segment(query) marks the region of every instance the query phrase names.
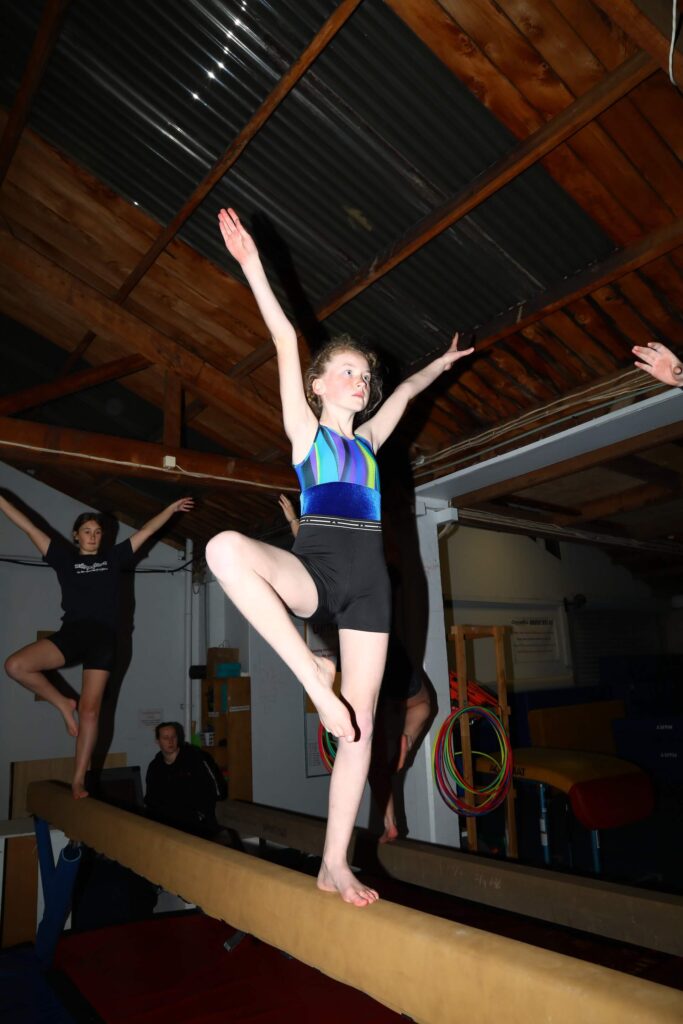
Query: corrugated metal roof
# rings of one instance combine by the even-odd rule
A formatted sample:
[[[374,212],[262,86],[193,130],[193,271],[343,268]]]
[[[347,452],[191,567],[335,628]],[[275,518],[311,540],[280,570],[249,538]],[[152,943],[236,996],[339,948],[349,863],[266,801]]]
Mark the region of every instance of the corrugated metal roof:
[[[509,133],[380,0],[365,1],[187,224],[181,237],[236,276],[240,273],[223,249],[214,216],[221,205],[234,204],[248,224],[257,213],[286,248],[302,292],[312,309],[358,268],[400,239],[415,222],[464,186],[515,145]],[[31,126],[118,191],[166,224],[337,5],[331,0],[297,0],[296,5],[252,0],[145,0],[101,0],[96,4],[75,0],[32,113]],[[404,364],[446,341],[452,329],[473,327],[606,254],[613,248],[607,238],[539,166],[530,170],[330,318],[326,331],[347,330],[391,351]],[[21,53],[35,28],[40,5],[31,0],[9,16],[11,43]],[[22,65],[18,60],[7,65],[0,85],[4,102],[10,104]],[[2,9],[18,7],[3,0]]]

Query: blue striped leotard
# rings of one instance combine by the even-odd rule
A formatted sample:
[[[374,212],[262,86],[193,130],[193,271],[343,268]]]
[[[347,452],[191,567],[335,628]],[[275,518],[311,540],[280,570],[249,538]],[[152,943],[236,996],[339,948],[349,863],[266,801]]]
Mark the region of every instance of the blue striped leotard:
[[[381,523],[381,504],[377,463],[369,441],[357,435],[350,439],[326,426],[320,425],[308,454],[304,460],[294,467],[301,489],[301,517],[322,516]]]
[[[292,550],[306,567],[317,587],[319,603],[313,618],[314,622],[335,622],[338,627],[388,633],[391,619],[391,597],[389,579],[385,564],[381,528],[381,502],[377,462],[370,443],[363,437],[348,438],[326,426],[320,425],[306,458],[294,467],[301,487],[301,508],[300,529]]]

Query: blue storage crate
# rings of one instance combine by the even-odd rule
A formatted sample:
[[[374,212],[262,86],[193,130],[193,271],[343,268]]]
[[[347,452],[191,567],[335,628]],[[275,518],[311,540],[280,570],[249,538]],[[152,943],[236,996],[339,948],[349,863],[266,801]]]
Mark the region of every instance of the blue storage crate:
[[[673,783],[683,783],[683,716],[660,716],[647,718],[614,720],[613,727],[617,756],[638,765],[654,779],[660,782]]]

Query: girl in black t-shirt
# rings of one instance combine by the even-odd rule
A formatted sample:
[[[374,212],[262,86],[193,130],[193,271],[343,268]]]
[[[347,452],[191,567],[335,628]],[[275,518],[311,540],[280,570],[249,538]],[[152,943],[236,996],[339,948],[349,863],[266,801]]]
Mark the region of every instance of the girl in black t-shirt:
[[[55,706],[63,716],[68,733],[76,738],[75,768],[72,789],[75,798],[86,797],[85,778],[97,737],[99,713],[104,692],[116,655],[120,572],[133,565],[133,557],[140,547],[177,512],[189,511],[193,506],[192,498],[184,498],[171,504],[126,540],[100,553],[102,534],[102,517],[96,512],[85,512],[77,518],[73,528],[74,548],[59,538],[53,539],[35,525],[4,496],[0,494],[0,510],[29,537],[46,561],[57,573],[62,593],[63,620],[60,630],[49,638],[32,643],[10,655],[5,664],[7,674],[40,697]],[[65,696],[52,684],[44,673],[71,664],[83,664],[82,690],[78,702]]]

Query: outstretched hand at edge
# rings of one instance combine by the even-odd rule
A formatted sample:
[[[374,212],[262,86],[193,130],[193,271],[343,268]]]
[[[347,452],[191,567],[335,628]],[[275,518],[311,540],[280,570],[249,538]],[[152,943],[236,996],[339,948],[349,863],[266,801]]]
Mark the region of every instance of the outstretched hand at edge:
[[[637,359],[635,365],[665,384],[679,387],[683,386],[683,363],[663,344],[656,342],[651,342],[646,346],[634,346],[632,350]]]

